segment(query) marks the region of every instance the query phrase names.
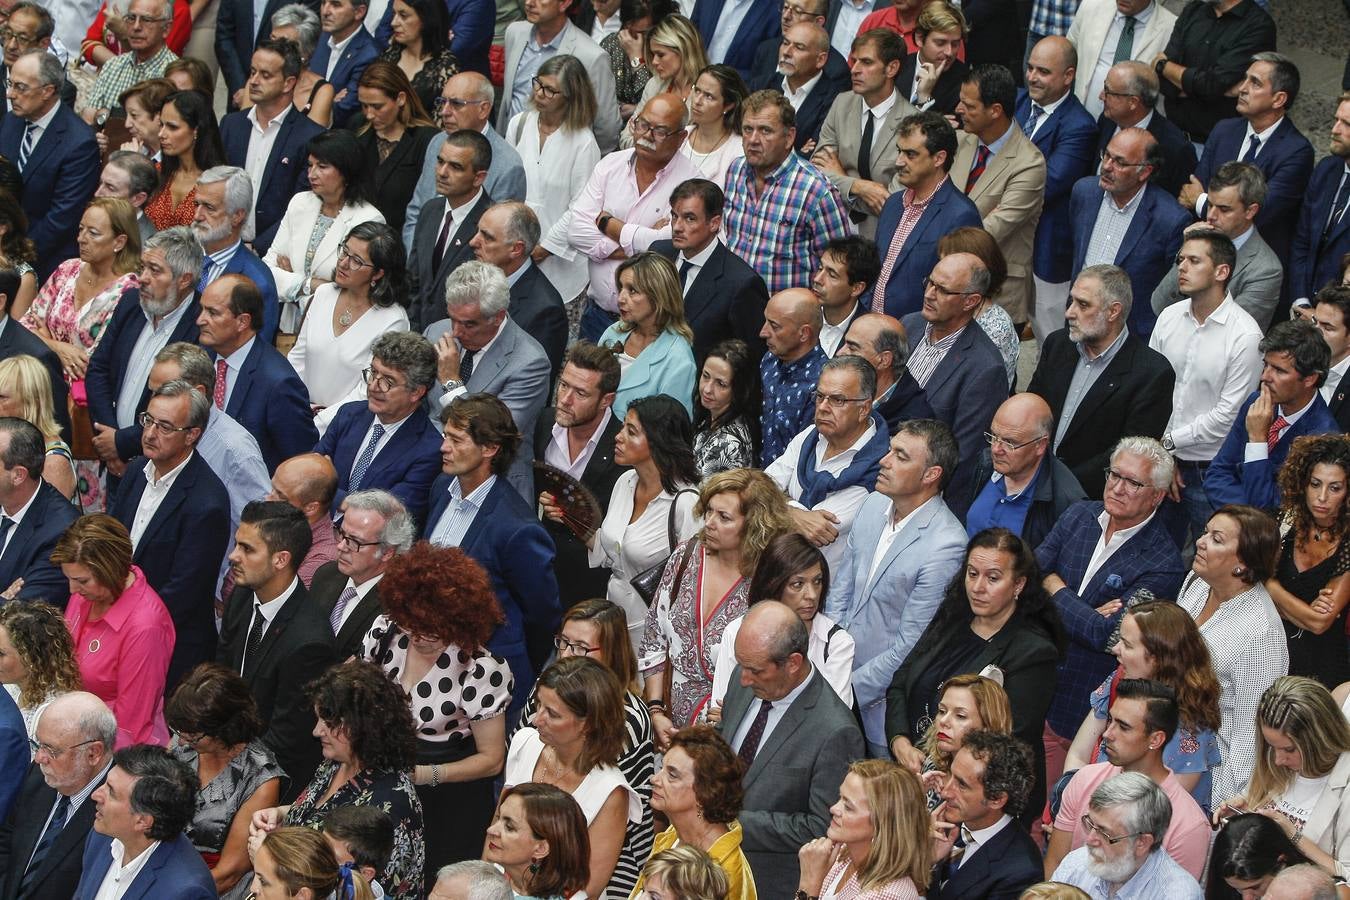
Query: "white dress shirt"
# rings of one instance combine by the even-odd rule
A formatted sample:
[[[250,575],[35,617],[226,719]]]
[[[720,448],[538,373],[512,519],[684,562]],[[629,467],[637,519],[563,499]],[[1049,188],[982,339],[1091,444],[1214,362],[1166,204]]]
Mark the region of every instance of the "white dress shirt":
[[[13,513],[4,512],[4,516],[14,523],[8,530],[0,547],[0,557],[2,557],[9,544],[18,530],[22,520],[37,498],[38,493],[36,489],[29,499],[20,509]]]
[[[139,502],[130,531],[130,537],[134,550],[138,545],[140,540],[171,487],[196,452],[190,450],[183,461],[161,478],[156,479],[155,462],[148,459],[143,470],[147,482]]]
[[[852,52],[852,44],[858,33],[863,20],[874,11],[876,0],[842,0],[831,36],[831,47],[847,60]]]
[[[229,402],[238,381],[239,374],[257,337],[255,335],[230,354],[224,357],[226,364],[226,385],[224,391],[224,407],[228,410]]]
[[[612,410],[607,408],[604,412],[600,421],[575,458],[571,458],[570,452],[569,435],[570,429],[555,423],[552,428],[551,439],[545,450],[545,462],[574,478],[580,479],[594,454],[600,440],[612,417]]]
[[[866,584],[870,585],[882,561],[890,549],[898,535],[911,520],[923,509],[936,501],[940,501],[940,495],[930,498],[897,521],[894,518],[893,508],[886,521],[875,549]]]
[[[155,323],[152,317],[142,311],[145,321],[134,345],[119,387],[117,411],[117,426],[122,429],[135,424],[138,403],[144,391],[156,356],[167,344],[169,339],[187,310],[192,294],[186,295],[175,309]]]
[[[1033,106],[1039,106],[1041,111],[1029,139],[1034,139],[1035,134],[1043,127],[1048,119],[1065,101],[1073,93],[1071,85],[1069,90],[1057,100],[1049,104],[1036,104],[1033,100]]]
[[[854,702],[851,679],[855,648],[853,638],[832,619],[818,611],[809,625],[807,659],[820,673],[845,703],[851,707]],[[710,702],[720,705],[730,684],[731,676],[737,664],[734,652],[735,639],[745,620],[743,614],[727,624],[719,645],[714,670]]]
[[[250,108],[246,116],[250,124],[250,135],[245,160],[245,170],[249,176],[253,187],[252,197],[246,229],[247,233],[256,234],[256,207],[259,199],[267,165],[282,125],[293,109],[293,105],[288,105],[264,126],[259,126],[256,106]]]
[[[1135,526],[1116,530],[1108,540],[1106,535],[1110,517],[1104,509],[1099,515],[1098,520],[1101,532],[1081,582],[1077,588],[1077,593],[1082,594],[1085,588],[1100,567],[1127,541],[1142,530],[1151,520],[1156,513],[1152,513],[1144,520]]]
[[[717,247],[720,239],[715,236],[707,246],[692,257],[686,257],[684,251],[680,251],[675,262],[677,278],[682,267],[687,262],[690,266],[682,288],[683,297],[687,297],[690,288],[693,284]]]
[[[255,592],[252,597],[253,609],[246,634],[250,635],[259,616],[264,620],[260,637],[264,637],[269,629],[271,624],[295,591],[300,582],[298,577],[294,577],[285,590],[271,601],[260,602]],[[247,656],[247,642],[246,640],[245,653],[241,661],[241,674],[248,663]]]
[[[124,862],[125,848],[121,841],[114,837],[109,847],[112,857],[112,861],[95,895],[93,900],[120,900],[143,869],[161,842],[155,841],[133,859]]]
[[[794,111],[799,111],[802,104],[813,89],[823,76],[823,69],[796,90],[792,90],[785,76],[781,84],[781,91],[788,99]]]
[[[344,51],[356,35],[360,26],[347,36],[348,37],[339,42],[334,42],[330,35],[327,39],[331,48],[330,55],[325,74],[325,78],[331,80],[335,69]],[[369,19],[369,8],[367,17]],[[378,22],[378,18],[374,21]]]
[[[1340,383],[1350,365],[1350,355],[1330,368],[1323,386],[1319,389],[1325,403],[1330,404]]]
[[[1005,814],[992,825],[982,829],[971,830],[962,825],[966,841],[964,853],[958,861],[956,867],[958,868],[970,859],[973,855],[1002,831],[1012,820],[1009,815]]]
[[[769,701],[771,705],[756,751],[765,747],[773,731],[791,706],[806,688],[816,674],[815,667],[808,662],[809,671],[802,682],[785,696],[777,700]],[[748,733],[760,711],[763,700],[756,698],[750,704],[736,730],[732,744],[733,749],[739,751]]]
[[[381,573],[358,585],[349,577],[344,588],[344,593],[347,588],[353,588],[356,592],[356,596],[345,605],[338,624],[338,631],[344,626],[359,604],[382,579],[384,573]]]
[[[1278,435],[1280,439],[1313,405],[1312,399],[1300,409],[1293,412],[1288,411],[1279,405],[1276,406],[1275,417],[1284,416],[1286,425],[1279,429]],[[1269,454],[1269,447],[1265,440],[1246,443],[1244,447],[1244,462],[1252,462],[1267,459]]]

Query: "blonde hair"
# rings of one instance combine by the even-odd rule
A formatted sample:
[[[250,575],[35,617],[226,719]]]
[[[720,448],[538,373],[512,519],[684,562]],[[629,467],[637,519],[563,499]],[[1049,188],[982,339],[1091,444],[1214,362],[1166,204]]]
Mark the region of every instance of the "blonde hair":
[[[670,896],[679,900],[724,900],[730,888],[729,880],[723,868],[705,852],[689,844],[681,844],[675,847],[654,854],[644,868],[643,883],[649,883],[652,878],[660,878]]]
[[[262,843],[275,864],[277,879],[292,897],[307,886],[316,899],[334,895],[340,900],[373,900],[373,892],[363,876],[352,866],[349,872],[353,889],[350,894],[342,892],[343,879],[334,851],[322,832],[315,829],[291,826],[279,828],[267,834]]]
[[[967,23],[962,12],[943,0],[936,0],[925,5],[917,18],[915,30],[921,37],[932,33],[943,34],[955,31],[964,41],[969,31]]]
[[[1089,895],[1077,887],[1059,882],[1046,881],[1031,886],[1020,895],[1019,900],[1091,900]]]
[[[47,441],[61,439],[61,430],[55,419],[55,407],[49,375],[45,367],[34,357],[24,353],[0,360],[0,393],[7,393],[18,401],[22,410],[22,417],[36,427]]]
[[[931,873],[929,818],[925,792],[917,775],[892,760],[869,759],[853,762],[847,771],[862,780],[874,832],[868,853],[857,874],[860,890],[865,893],[907,877],[912,881],[919,895],[926,891]]]
[[[940,702],[946,691],[953,688],[966,688],[972,695],[981,721],[977,728],[1005,734],[1012,734],[1012,718],[1009,699],[1001,684],[980,674],[968,673],[953,676],[940,685],[937,695]],[[934,720],[925,733],[919,747],[940,771],[950,771],[951,758],[940,751],[937,746],[937,724]]]
[[[619,290],[622,273],[632,271],[635,290],[645,295],[653,305],[657,332],[674,331],[692,345],[694,339],[692,330],[685,317],[682,289],[672,261],[657,253],[648,251],[624,260],[615,271],[615,287]],[[616,325],[619,332],[628,332],[632,326],[621,321]]]
[[[86,210],[101,209],[108,218],[114,236],[126,237],[126,241],[122,249],[115,253],[113,268],[119,276],[138,271],[140,267],[141,241],[136,209],[126,199],[107,197],[98,197],[89,202]]]
[[[700,34],[696,26],[685,16],[676,13],[665,16],[649,31],[646,40],[646,56],[650,59],[652,45],[659,45],[672,49],[681,57],[680,72],[662,87],[666,89],[675,84],[692,85],[699,75],[709,64]]]
[[[694,511],[694,517],[704,518],[712,499],[719,494],[732,493],[737,494],[745,521],[741,543],[739,569],[747,577],[753,574],[763,552],[775,537],[792,531],[793,527],[785,495],[761,469],[738,468],[721,472],[711,476],[702,484]],[[705,539],[702,528],[698,535],[700,543]]]
[[[1257,712],[1257,724],[1285,733],[1301,753],[1303,772],[1295,773],[1274,764],[1275,752],[1258,726],[1256,737],[1256,765],[1246,791],[1246,806],[1253,809],[1263,806],[1284,793],[1299,773],[1313,779],[1329,774],[1343,753],[1350,752],[1350,725],[1329,691],[1319,682],[1301,676],[1281,676],[1261,696]]]

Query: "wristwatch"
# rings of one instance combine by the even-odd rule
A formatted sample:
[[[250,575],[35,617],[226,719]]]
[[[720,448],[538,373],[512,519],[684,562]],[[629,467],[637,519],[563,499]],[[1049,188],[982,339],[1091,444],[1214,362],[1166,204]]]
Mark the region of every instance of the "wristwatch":
[[[598,230],[603,234],[604,234],[608,225],[613,216],[606,212],[602,212],[596,219],[596,225]]]
[[[1170,434],[1170,433],[1163,436],[1161,440],[1161,445],[1165,451],[1171,453],[1175,451],[1175,444]]]
[[[448,392],[458,389],[464,386],[464,382],[453,378],[445,381],[442,384],[443,389]]]
[[[1169,60],[1164,57],[1158,60],[1154,65],[1155,72],[1160,79],[1164,78],[1164,72],[1166,64]]]

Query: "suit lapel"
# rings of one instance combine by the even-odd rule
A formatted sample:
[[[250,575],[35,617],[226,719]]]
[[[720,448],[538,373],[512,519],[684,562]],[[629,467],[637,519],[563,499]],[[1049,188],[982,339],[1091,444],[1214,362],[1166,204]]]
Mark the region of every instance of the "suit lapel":
[[[1132,336],[1127,336],[1124,343],[1106,368],[1087,391],[1079,405],[1078,412],[1097,409],[1115,393],[1130,370],[1135,350]],[[1095,424],[1095,417],[1075,415],[1064,435],[1061,445],[1075,435],[1078,430]],[[1065,398],[1070,380],[1065,380]],[[1067,373],[1072,376],[1072,368]]]
[[[918,220],[897,257],[892,272],[900,269],[912,249],[920,245],[922,236],[933,223],[940,218],[948,196],[947,190],[960,191],[949,177],[946,184],[939,188]]]
[[[732,741],[754,698],[751,692],[740,685],[737,676],[733,678],[724,699],[722,729],[722,735],[728,743]],[[738,666],[733,672],[733,677],[739,670]],[[748,772],[745,780],[749,781]]]
[[[485,190],[464,219],[455,223],[455,233],[448,237],[444,255],[435,273],[438,285],[446,276],[451,269],[461,264],[466,258],[473,255],[467,241],[472,238],[478,220],[490,199]],[[463,237],[468,233],[468,238]]]
[[[460,548],[471,555],[471,548],[475,543],[491,518],[499,499],[499,491],[513,489],[504,477],[499,477],[485,498],[482,506],[475,515],[461,540]]]
[[[819,673],[813,670],[805,689],[789,707],[768,736],[763,740],[746,774],[747,781],[755,778],[764,767],[770,765],[774,757],[784,745],[801,726],[808,723],[819,696]]]
[[[154,849],[150,857],[123,894],[121,900],[142,900],[142,898],[151,898],[160,895],[153,891],[158,880],[158,870],[162,867],[174,850],[175,842],[173,838],[162,843]]]
[[[1116,264],[1121,265],[1129,258],[1143,233],[1151,229],[1154,198],[1149,194],[1147,182],[1142,189],[1143,195],[1140,199],[1139,205],[1125,234],[1122,238],[1115,257]]]
[[[335,638],[335,642],[340,648],[357,636],[355,632],[359,631],[363,633],[368,630],[370,622],[375,616],[366,615],[373,610],[378,610],[379,606],[378,593],[378,584],[367,592],[359,601],[357,606],[347,617]]]
[[[255,380],[254,373],[259,364],[263,349],[261,338],[255,335],[254,343],[239,370],[225,412],[236,420],[240,420],[240,411],[244,406],[251,387]],[[239,253],[236,253],[231,262],[239,258]]]
[[[971,329],[980,327],[973,321],[967,325],[965,330],[957,340],[956,344],[950,348],[938,365],[925,386],[925,391],[930,395],[936,393],[945,382],[955,374],[963,362],[965,356],[969,351],[974,335]]]
[[[272,621],[267,627],[257,652],[251,659],[246,657],[245,664],[250,674],[256,672],[281,641],[285,633],[298,613],[300,607],[307,599],[303,594],[303,586],[297,582],[296,590],[287,599]]]
[[[869,603],[874,587],[882,583],[888,569],[895,561],[901,553],[917,541],[922,531],[926,526],[931,516],[926,514],[921,522],[916,518],[906,523],[902,531],[897,535],[878,566],[874,575],[868,580],[864,593],[863,604]]]
[[[718,298],[718,284],[723,276],[726,251],[720,240],[706,263],[697,274],[685,300],[685,310],[686,320],[692,321],[702,314],[703,310]]]
[[[159,530],[166,527],[168,522],[176,517],[177,509],[190,495],[196,480],[196,465],[206,465],[195,449],[192,456],[169,488],[163,500],[146,527],[142,535],[136,555],[137,560],[141,559],[140,550],[148,546],[157,535]],[[142,493],[149,484],[143,475]],[[139,502],[139,496],[136,504],[129,508],[133,515]]]
[[[261,184],[258,188],[258,196],[264,196],[269,192],[274,174],[283,156],[287,151],[287,142],[291,131],[301,114],[296,108],[292,107],[280,126],[264,170]]]

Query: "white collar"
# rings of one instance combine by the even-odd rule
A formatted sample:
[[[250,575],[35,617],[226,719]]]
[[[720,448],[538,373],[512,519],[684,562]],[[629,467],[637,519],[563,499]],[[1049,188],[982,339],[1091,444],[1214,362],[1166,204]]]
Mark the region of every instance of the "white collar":
[[[14,527],[16,528],[35,501],[41,488],[41,482],[38,482],[38,488],[24,505],[16,512],[12,514],[5,512],[0,507],[0,512],[14,523]],[[3,545],[3,539],[0,539],[0,545]]]
[[[874,107],[868,107],[864,100],[864,111],[870,113],[878,119],[884,119],[885,117],[895,105],[899,96],[898,90],[893,90],[888,97]]]
[[[288,104],[281,112],[268,121],[267,126],[260,126],[257,117],[257,106],[251,107],[247,113],[247,117],[253,127],[261,131],[266,131],[271,130],[274,126],[279,128],[294,108],[293,104]]]
[[[282,593],[272,600],[264,603],[259,600],[255,591],[253,596],[256,610],[260,613],[269,625],[282,609],[287,601],[294,593],[299,583],[299,578],[293,576],[292,581]]]
[[[1042,123],[1052,115],[1067,99],[1073,92],[1071,87],[1065,94],[1055,101],[1049,104],[1038,104],[1033,101],[1033,106],[1039,106],[1041,110],[1041,117],[1038,122],[1038,124]]]
[[[1134,526],[1128,528],[1115,530],[1109,540],[1112,545],[1119,546],[1140,532],[1144,527],[1148,525],[1156,514],[1156,508],[1146,519]],[[1104,539],[1110,519],[1109,514],[1104,508],[1097,518]]]
[[[1238,151],[1239,158],[1245,153],[1251,137],[1255,135],[1259,140],[1257,151],[1258,155],[1263,150],[1275,131],[1283,122],[1285,117],[1281,116],[1273,124],[1263,131],[1257,133],[1248,120],[1242,143]]]
[[[469,213],[479,201],[483,194],[481,187],[471,199],[461,206],[449,207],[449,202],[447,197],[447,210],[457,224],[462,224],[467,218]]]
[[[696,268],[700,268],[706,265],[711,256],[716,249],[719,243],[719,239],[715,234],[713,238],[703,250],[691,257],[686,256],[684,251],[680,251],[678,255],[676,267],[678,272],[679,264],[686,261]]]
[[[49,127],[59,111],[61,105],[59,101],[54,104],[50,110],[41,117],[31,123],[41,131],[44,131]]]
[[[328,39],[331,50],[330,56],[334,59],[338,59],[357,34],[361,31],[364,26],[362,24],[358,24],[351,34],[340,42],[335,42],[330,34]]]
[[[184,460],[161,478],[156,479],[155,474],[156,470],[154,461],[148,459],[144,471],[147,481],[147,488],[166,490],[170,487],[192,458],[196,451],[191,449]]]

